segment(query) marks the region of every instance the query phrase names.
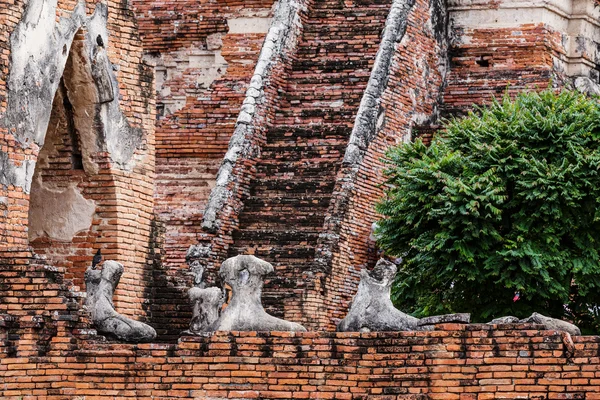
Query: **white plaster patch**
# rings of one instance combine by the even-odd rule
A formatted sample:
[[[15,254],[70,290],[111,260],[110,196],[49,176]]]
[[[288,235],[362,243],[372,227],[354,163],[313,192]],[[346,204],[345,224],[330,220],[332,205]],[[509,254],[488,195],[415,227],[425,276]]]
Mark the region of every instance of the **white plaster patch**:
[[[228,19],[229,33],[232,34],[261,33],[267,33],[271,25],[272,18],[258,17],[243,17],[239,18],[232,18]]]
[[[9,80],[9,86],[12,90],[9,94],[9,111],[16,113],[21,112],[19,116],[5,122],[16,129],[16,138],[26,147],[33,141],[41,147],[43,144],[47,126],[50,116],[51,102],[68,56],[72,40],[85,14],[85,6],[80,3],[69,18],[62,18],[57,25],[56,20],[57,0],[30,0],[23,19],[11,35],[11,62]]]
[[[187,95],[174,92],[171,81],[177,82],[189,75],[190,75],[190,70],[194,70],[195,84],[199,94],[211,87],[214,81],[220,78],[226,73],[228,66],[227,61],[222,57],[220,49],[208,50],[204,50],[191,48],[165,54],[162,54],[157,57],[149,55],[144,56],[145,61],[154,66],[155,72],[155,89],[158,96],[158,104],[162,104],[165,108],[160,116],[167,116],[176,112],[184,108],[187,102]]]
[[[54,240],[70,242],[77,233],[89,229],[92,223],[92,219],[96,209],[95,202],[84,198],[74,185],[63,190],[50,189],[44,185],[37,179],[34,184],[30,199],[29,222],[29,238],[31,242],[37,238],[47,236]]]
[[[84,2],[78,2],[70,16],[56,20],[57,0],[30,0],[23,17],[10,36],[11,56],[10,71],[8,81],[8,94],[7,111],[2,117],[1,124],[12,130],[17,141],[24,148],[36,145],[41,148],[44,143],[52,108],[52,103],[67,61],[76,32],[84,25],[87,31],[86,38],[87,59],[91,64],[92,72],[102,77],[108,91],[103,91],[101,100],[103,111],[101,124],[109,153],[114,162],[128,167],[136,147],[141,143],[142,134],[141,129],[131,127],[119,109],[118,98],[118,84],[111,64],[104,49],[98,49],[97,40],[108,43],[108,33],[106,27],[108,16],[108,6],[102,3],[98,3],[92,16],[86,18],[86,6]],[[0,151],[0,184],[18,186],[29,192],[34,170],[34,160],[17,165]],[[96,116],[89,113],[86,117],[92,120]]]

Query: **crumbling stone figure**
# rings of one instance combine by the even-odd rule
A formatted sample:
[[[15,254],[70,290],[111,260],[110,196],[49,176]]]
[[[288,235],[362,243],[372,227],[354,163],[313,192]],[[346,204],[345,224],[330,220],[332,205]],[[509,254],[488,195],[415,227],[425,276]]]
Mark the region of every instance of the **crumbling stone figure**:
[[[538,313],[533,313],[529,318],[522,319],[512,316],[503,317],[492,320],[489,324],[503,324],[526,323],[532,323],[544,325],[545,328],[549,330],[554,330],[566,332],[573,336],[581,336],[581,331],[577,326],[571,323],[542,315]]]
[[[273,265],[252,255],[240,255],[224,261],[219,272],[222,281],[231,287],[232,291],[231,301],[213,326],[213,331],[307,331],[304,327],[296,323],[283,320],[272,316],[266,313],[261,302],[261,298],[264,276],[274,271]]]
[[[211,331],[212,325],[216,322],[219,317],[221,308],[224,302],[223,292],[217,287],[206,288],[203,281],[204,267],[197,261],[190,262],[190,272],[194,279],[194,286],[188,291],[188,295],[192,309],[192,318],[189,330],[184,333],[189,334],[200,334]]]
[[[100,271],[89,266],[85,274],[86,290],[87,294],[86,305],[90,311],[93,323],[99,332],[116,336],[120,340],[136,343],[150,341],[156,337],[156,331],[150,326],[123,316],[116,312],[112,299],[114,294],[114,291],[119,282],[124,270],[123,264],[113,261],[105,261]]]
[[[419,319],[406,314],[395,308],[390,298],[391,286],[397,271],[396,265],[382,258],[372,271],[362,270],[358,290],[353,300],[348,314],[345,319],[341,321],[337,328],[338,331],[359,331],[363,332],[376,331],[400,331],[423,330],[419,325]]]

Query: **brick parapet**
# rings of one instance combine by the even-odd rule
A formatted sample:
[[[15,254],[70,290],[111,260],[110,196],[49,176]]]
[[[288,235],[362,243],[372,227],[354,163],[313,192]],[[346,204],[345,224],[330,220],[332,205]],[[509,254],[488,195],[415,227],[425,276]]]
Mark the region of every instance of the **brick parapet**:
[[[14,323],[0,317],[0,367],[3,399],[36,398],[59,399],[83,397],[87,400],[104,398],[167,399],[225,398],[242,399],[268,398],[391,399],[420,399],[569,398],[596,399],[600,397],[599,357],[600,337],[577,337],[572,340],[556,331],[546,331],[535,325],[441,325],[429,332],[345,333],[319,332],[294,333],[282,332],[242,332],[218,333],[210,337],[184,337],[176,344],[106,344],[83,341],[73,344],[62,338],[54,339],[46,356],[18,357],[21,348],[9,349],[15,342]],[[23,326],[22,330],[37,328]]]

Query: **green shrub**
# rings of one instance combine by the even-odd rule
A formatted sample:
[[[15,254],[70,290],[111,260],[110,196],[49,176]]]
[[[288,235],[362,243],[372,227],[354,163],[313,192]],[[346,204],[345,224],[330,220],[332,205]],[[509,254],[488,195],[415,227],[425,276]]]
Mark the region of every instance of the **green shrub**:
[[[549,89],[539,93],[520,94],[514,101],[507,97],[460,119],[450,121],[428,148],[419,140],[388,151],[388,189],[378,208],[384,219],[378,223],[378,243],[386,253],[403,259],[393,292],[393,299],[398,307],[419,316],[453,312],[472,312],[474,321],[488,321],[493,318],[508,315],[524,317],[535,311],[558,318],[570,319],[588,330],[599,331],[597,308],[600,298],[600,105],[596,100],[568,91],[557,94]],[[512,301],[518,291],[520,300]]]

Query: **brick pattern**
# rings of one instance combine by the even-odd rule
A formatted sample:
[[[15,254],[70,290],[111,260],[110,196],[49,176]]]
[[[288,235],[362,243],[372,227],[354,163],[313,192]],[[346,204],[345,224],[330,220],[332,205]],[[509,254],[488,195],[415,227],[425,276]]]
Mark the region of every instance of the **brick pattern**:
[[[137,0],[133,2],[140,33],[144,42],[144,50],[148,52],[169,52],[184,48],[206,45],[206,40],[210,35],[218,33],[228,33],[227,16],[238,14],[240,10],[269,9],[273,4],[274,0],[202,0],[198,1],[182,0],[172,0],[168,2],[159,0],[145,1]]]
[[[228,62],[227,73],[217,80],[200,96],[191,99],[183,109],[157,122],[157,175],[155,197],[157,217],[166,225],[166,237],[163,252],[163,261],[168,268],[174,271],[185,267],[184,258],[189,246],[196,243],[198,235],[201,231],[201,221],[210,190],[214,185],[219,165],[226,151],[257,58],[264,35],[253,34],[248,36],[236,35],[224,36],[222,54]]]
[[[190,246],[197,243],[207,199],[214,185],[219,166],[225,153],[264,39],[265,33],[229,33],[227,19],[254,16],[264,17],[270,15],[274,0],[242,1],[204,0],[199,2],[181,1],[133,1],[145,54],[167,66],[167,72],[157,71],[157,79],[162,81],[156,102],[159,111],[156,123],[156,177],[154,194],[156,223],[162,234],[155,252],[156,261],[150,290],[153,298],[150,306],[152,321],[162,340],[176,341],[181,331],[187,329],[190,317],[186,294],[191,282],[186,274],[185,255]],[[195,65],[191,60],[198,55],[215,60],[215,67]],[[199,84],[199,79],[210,72],[216,74],[210,85]],[[182,104],[171,113],[171,105],[178,102]],[[223,65],[216,63],[222,57]]]
[[[65,141],[66,125],[62,124],[55,136],[60,146],[61,138],[64,148],[56,148],[51,157],[55,162],[42,173],[54,181],[76,182],[85,197],[96,200],[98,204],[90,232],[77,236],[71,245],[40,241],[32,245],[43,255],[49,247],[64,255],[62,264],[58,263],[59,270],[80,284],[85,266],[89,264],[96,248],[102,248],[104,255],[125,264],[126,268],[115,297],[115,304],[126,314],[140,318],[145,315],[146,287],[149,282],[149,268],[148,261],[150,230],[153,208],[154,154],[154,103],[151,97],[152,73],[141,61],[142,51],[132,12],[117,1],[108,1],[109,14],[108,29],[111,33],[106,47],[108,56],[113,64],[120,91],[119,105],[131,125],[142,129],[144,135],[127,170],[112,164],[104,148],[91,156],[99,165],[99,173],[85,176],[79,171],[67,171],[61,161],[70,144]],[[35,275],[51,268],[42,261],[33,258],[28,239],[29,195],[16,187],[0,188],[1,205],[6,210],[0,211],[0,262],[2,291],[8,304],[15,300],[10,297],[27,298],[26,293],[11,287],[15,275],[30,280],[31,286],[26,286],[27,290],[41,284],[41,279]],[[10,34],[23,16],[24,2],[3,2],[0,13],[3,24],[0,38],[2,74],[0,81],[1,115],[6,111],[7,88],[5,83],[9,72]],[[36,160],[41,149],[34,146],[24,149],[3,129],[0,133],[0,147],[15,160]],[[70,1],[59,1],[57,15],[68,17],[75,4]],[[31,301],[30,314],[44,313],[44,304]],[[93,4],[88,4],[88,13],[93,12]],[[66,300],[57,298],[58,303]]]
[[[264,39],[265,34],[229,34],[222,37],[221,56],[227,61],[226,73],[214,82],[208,89],[198,90],[194,97],[188,95],[188,101],[183,109],[158,122],[156,137],[157,156],[161,158],[181,158],[185,157],[221,159],[225,153],[249,82]],[[180,90],[193,85],[196,79],[197,69],[188,69],[182,78],[169,83],[169,87],[176,87]],[[175,90],[170,90],[172,97],[176,94]]]
[[[546,89],[552,79],[554,85],[563,85],[565,78],[564,74],[554,68],[554,57],[559,54],[566,54],[560,32],[551,31],[548,27],[542,24],[533,24],[503,29],[460,29],[453,33],[458,37],[450,51],[451,67],[448,77],[448,84],[444,94],[444,111],[448,114],[463,113],[475,104],[486,104],[494,97],[502,96],[507,89],[513,94],[526,89]]]
[[[315,248],[325,220],[336,178],[362,95],[368,81],[390,5],[389,1],[343,3],[330,0],[318,0],[311,3],[303,25],[303,31],[291,62],[278,92],[278,105],[271,123],[266,129],[266,140],[254,168],[255,174],[249,183],[242,212],[239,216],[239,225],[233,234],[233,245],[229,248],[228,255],[253,254],[270,262],[275,266],[276,275],[265,282],[263,302],[267,311],[274,315],[308,324],[315,323],[314,319],[306,315],[303,308],[312,301],[304,296],[313,284]]]
[[[188,399],[211,398],[248,399],[417,399],[448,400],[537,398],[550,399],[600,399],[599,359],[600,337],[578,337],[573,339],[556,331],[546,331],[535,325],[471,326],[449,324],[437,326],[437,330],[429,332],[349,333],[268,333],[246,332],[219,333],[209,338],[183,337],[179,344],[104,344],[92,341],[78,343],[65,336],[52,341],[44,354],[32,353],[28,338],[43,329],[36,320],[0,320],[0,366],[3,398],[29,398],[62,399],[83,397],[87,400],[112,398],[127,399]]]
[[[373,267],[380,255],[372,238],[372,226],[380,217],[375,211],[375,205],[383,196],[385,179],[383,174],[385,153],[388,148],[410,138],[412,130],[418,121],[436,119],[444,80],[441,70],[446,63],[446,51],[445,42],[436,40],[446,32],[424,27],[436,27],[432,16],[443,14],[445,10],[431,8],[428,0],[418,0],[410,11],[408,26],[403,39],[397,46],[392,63],[388,85],[381,100],[384,122],[375,135],[357,172],[350,167],[343,169],[338,176],[333,200],[327,212],[328,217],[325,229],[339,239],[328,249],[332,255],[322,294],[324,306],[321,328],[333,330],[338,322],[344,318],[358,286],[360,269]]]

